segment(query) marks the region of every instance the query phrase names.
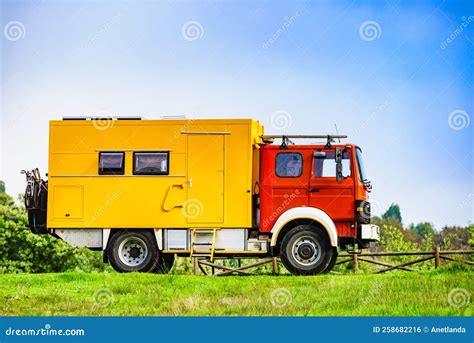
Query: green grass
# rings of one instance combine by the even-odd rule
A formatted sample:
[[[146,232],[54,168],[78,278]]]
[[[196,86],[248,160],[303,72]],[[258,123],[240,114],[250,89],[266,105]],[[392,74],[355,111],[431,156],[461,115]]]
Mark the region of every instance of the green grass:
[[[400,272],[383,275],[327,275],[311,277],[279,276],[251,276],[209,277],[205,276],[103,273],[94,274],[80,273],[46,274],[0,274],[0,315],[171,315],[238,315],[353,316],[395,316],[447,316],[470,315],[474,314],[472,302],[459,308],[449,305],[448,295],[453,289],[462,288],[471,295],[474,284],[472,272],[437,272],[409,273]]]

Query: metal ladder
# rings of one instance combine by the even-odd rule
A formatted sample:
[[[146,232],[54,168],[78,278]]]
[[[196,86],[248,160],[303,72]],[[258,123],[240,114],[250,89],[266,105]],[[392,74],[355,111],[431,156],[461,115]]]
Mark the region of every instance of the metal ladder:
[[[194,257],[210,257],[210,261],[212,262],[214,257],[216,236],[217,228],[209,229],[193,228],[191,234],[190,256],[189,257],[190,261]],[[196,238],[200,236],[198,235],[205,236],[212,234],[212,238],[211,242],[196,242]],[[194,248],[197,246],[208,246],[211,245],[209,252],[204,252]]]

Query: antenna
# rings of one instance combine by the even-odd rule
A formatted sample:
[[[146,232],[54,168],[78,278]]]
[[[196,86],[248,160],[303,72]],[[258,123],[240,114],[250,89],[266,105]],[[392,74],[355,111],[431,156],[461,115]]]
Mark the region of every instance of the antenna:
[[[336,135],[339,136],[337,125],[335,122],[334,126],[335,124]],[[338,139],[340,144],[340,141],[341,143],[340,137]]]

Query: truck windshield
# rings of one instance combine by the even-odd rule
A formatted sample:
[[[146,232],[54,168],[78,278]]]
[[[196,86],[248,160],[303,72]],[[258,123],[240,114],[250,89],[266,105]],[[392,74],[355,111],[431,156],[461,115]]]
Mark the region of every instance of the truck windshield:
[[[360,148],[356,148],[357,165],[358,165],[360,179],[363,181],[366,181],[367,179],[365,172],[365,171],[362,158],[362,152]]]

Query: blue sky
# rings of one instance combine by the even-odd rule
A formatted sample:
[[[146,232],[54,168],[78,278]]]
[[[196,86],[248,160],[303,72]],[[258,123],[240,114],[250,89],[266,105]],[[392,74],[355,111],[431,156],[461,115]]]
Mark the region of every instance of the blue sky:
[[[64,115],[94,115],[98,113],[110,113],[114,115],[140,115],[151,119],[166,115],[185,115],[191,118],[251,117],[260,120],[268,133],[320,134],[334,133],[334,125],[364,150],[366,170],[374,186],[371,196],[376,214],[382,212],[393,202],[400,203],[404,223],[432,221],[438,229],[445,225],[465,225],[473,221],[473,151],[474,7],[469,1],[195,1],[135,1],[131,2],[95,1],[91,2],[33,0],[29,1],[1,1],[1,153],[0,178],[6,181],[8,193],[15,195],[23,191],[24,181],[19,172],[22,168],[40,167],[45,172],[47,168],[48,120],[60,118]]]

